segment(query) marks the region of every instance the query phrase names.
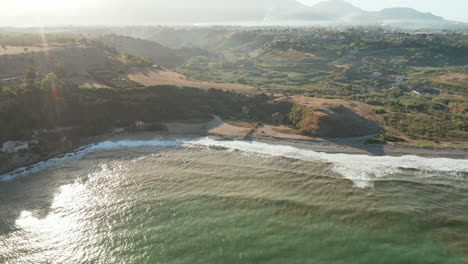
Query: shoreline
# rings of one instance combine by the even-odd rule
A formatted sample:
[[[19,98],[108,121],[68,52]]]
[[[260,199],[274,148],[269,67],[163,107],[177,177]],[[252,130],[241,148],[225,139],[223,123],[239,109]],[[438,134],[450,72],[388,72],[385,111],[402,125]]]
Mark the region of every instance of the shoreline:
[[[416,156],[424,158],[438,158],[461,159],[468,159],[468,149],[443,148],[433,149],[395,145],[369,145],[356,143],[369,137],[350,138],[338,139],[333,139],[312,141],[314,140],[289,139],[281,138],[252,136],[248,139],[242,139],[237,136],[205,133],[176,134],[172,134],[165,132],[136,132],[123,135],[119,135],[108,137],[105,141],[117,142],[123,140],[135,140],[148,141],[154,139],[163,137],[172,138],[180,138],[193,139],[207,137],[215,140],[224,141],[254,141],[274,145],[292,146],[301,149],[311,150],[317,152],[332,154],[363,155],[369,156],[382,157],[388,156],[393,157]]]
[[[320,142],[280,139],[281,140],[265,138],[256,138],[255,141],[271,144],[281,143],[281,145],[286,145],[325,153],[334,154],[362,155],[380,157],[384,157],[386,156],[393,157],[416,156],[424,158],[438,158],[461,159],[468,159],[468,150],[447,148],[432,149],[395,145],[367,145],[363,144],[359,145],[341,145],[330,141]],[[353,137],[346,140],[353,140]]]
[[[168,132],[127,132],[120,134],[105,134],[88,138],[83,138],[80,143],[63,152],[46,155],[20,164],[12,168],[0,170],[0,175],[8,174],[22,168],[28,168],[40,163],[67,155],[78,151],[83,148],[107,141],[116,142],[124,140],[143,141],[147,141],[158,138],[172,138],[193,139],[207,137],[215,140],[226,141],[238,140],[241,141],[254,141],[268,144],[277,145],[290,146],[322,153],[335,154],[360,155],[379,157],[395,157],[414,156],[426,158],[468,159],[468,149],[462,148],[427,148],[398,145],[394,144],[380,145],[375,145],[365,144],[365,141],[374,136],[369,136],[354,138],[341,138],[337,139],[329,138],[313,138],[297,135],[286,134],[264,135],[257,132],[258,127],[250,128],[234,126],[222,121],[219,117],[215,116],[212,121],[204,123],[174,122],[163,124],[168,127]]]

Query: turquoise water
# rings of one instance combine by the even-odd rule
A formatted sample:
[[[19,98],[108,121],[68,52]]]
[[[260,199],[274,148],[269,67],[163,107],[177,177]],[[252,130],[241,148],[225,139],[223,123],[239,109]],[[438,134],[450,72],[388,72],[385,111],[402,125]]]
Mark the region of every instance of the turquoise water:
[[[0,183],[0,262],[11,263],[468,263],[468,174],[465,160],[431,160],[413,157],[401,158],[378,158],[343,155],[329,155],[291,148],[258,143],[230,142],[215,142],[204,140],[195,143],[159,144],[121,144],[117,147],[100,147],[35,171]]]

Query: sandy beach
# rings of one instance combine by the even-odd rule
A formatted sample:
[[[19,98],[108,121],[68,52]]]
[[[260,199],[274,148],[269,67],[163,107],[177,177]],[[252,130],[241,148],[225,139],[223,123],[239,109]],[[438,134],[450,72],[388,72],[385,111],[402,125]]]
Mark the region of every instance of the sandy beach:
[[[114,136],[107,138],[112,141],[127,140],[150,140],[154,138],[163,136],[181,138],[208,137],[219,140],[238,140],[257,141],[271,144],[288,145],[300,148],[313,150],[318,152],[378,156],[405,156],[409,155],[432,158],[468,159],[468,150],[464,149],[448,148],[427,148],[411,147],[393,144],[382,145],[378,144],[364,144],[367,140],[375,137],[375,135],[353,138],[321,138],[309,137],[292,133],[283,133],[280,131],[285,131],[289,132],[286,127],[258,126],[247,127],[247,125],[238,125],[238,122],[224,122],[219,116],[214,116],[211,121],[199,123],[193,121],[169,122],[164,124],[168,130],[164,132],[150,132],[132,133]]]

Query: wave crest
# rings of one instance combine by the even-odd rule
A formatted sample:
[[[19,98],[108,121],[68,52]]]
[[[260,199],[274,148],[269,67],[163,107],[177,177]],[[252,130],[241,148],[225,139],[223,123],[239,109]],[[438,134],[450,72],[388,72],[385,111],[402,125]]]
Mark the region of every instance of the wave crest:
[[[187,139],[169,139],[158,138],[146,141],[136,140],[107,141],[83,147],[71,153],[67,154],[27,167],[21,168],[9,173],[0,176],[0,181],[10,181],[19,176],[23,176],[30,174],[66,161],[78,158],[86,154],[98,151],[149,146],[156,147],[182,147],[187,148],[202,147],[206,147],[213,150],[224,151],[240,151],[247,154],[270,156],[280,156],[308,161],[320,161],[330,163],[334,171],[352,181],[356,187],[363,188],[372,187],[374,179],[396,174],[405,170],[432,171],[446,172],[453,174],[464,173],[468,172],[468,160],[459,160],[444,158],[426,158],[414,156],[393,157],[387,156],[378,157],[374,156],[343,154],[329,154],[306,149],[302,149],[290,146],[246,141],[220,141],[207,138]]]

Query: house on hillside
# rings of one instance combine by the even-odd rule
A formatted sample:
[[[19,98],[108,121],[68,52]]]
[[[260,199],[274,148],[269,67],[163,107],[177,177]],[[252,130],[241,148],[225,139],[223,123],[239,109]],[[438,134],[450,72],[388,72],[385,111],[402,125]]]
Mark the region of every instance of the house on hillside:
[[[15,153],[24,150],[28,150],[29,148],[29,144],[28,142],[16,141],[8,141],[3,144],[1,151],[5,153]]]
[[[135,121],[134,126],[134,128],[138,131],[144,131],[149,129],[152,125],[151,123],[147,123],[140,121]]]
[[[374,72],[372,75],[373,78],[378,78],[382,77],[383,74],[380,72]]]
[[[405,76],[397,75],[392,75],[389,77],[393,78],[394,81],[398,83],[400,83],[408,80],[410,79]]]
[[[395,91],[399,91],[400,89],[400,85],[398,84],[393,84],[386,90]]]
[[[278,112],[279,113],[276,113],[272,115],[272,119],[271,121],[273,125],[278,126],[282,125],[284,123],[285,117],[284,115]]]

